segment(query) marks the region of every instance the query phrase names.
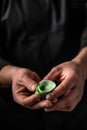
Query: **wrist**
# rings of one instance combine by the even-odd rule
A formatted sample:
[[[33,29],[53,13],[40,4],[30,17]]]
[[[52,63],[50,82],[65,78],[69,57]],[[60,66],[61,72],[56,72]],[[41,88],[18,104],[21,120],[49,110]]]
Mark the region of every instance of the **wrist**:
[[[11,65],[7,65],[3,67],[0,71],[0,84],[5,85],[11,85],[12,83],[12,79],[15,73],[18,69],[20,67],[16,67]]]
[[[87,78],[87,47],[84,47],[74,59],[72,59],[72,61],[78,64],[82,74],[84,78],[85,81]]]

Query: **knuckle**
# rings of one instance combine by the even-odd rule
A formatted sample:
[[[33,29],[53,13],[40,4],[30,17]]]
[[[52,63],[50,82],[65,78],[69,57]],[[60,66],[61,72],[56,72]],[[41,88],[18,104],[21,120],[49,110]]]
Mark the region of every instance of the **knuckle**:
[[[52,69],[52,72],[56,71],[56,67],[57,68],[55,65]]]
[[[65,91],[66,89],[66,85],[62,83],[61,82],[62,91]]]

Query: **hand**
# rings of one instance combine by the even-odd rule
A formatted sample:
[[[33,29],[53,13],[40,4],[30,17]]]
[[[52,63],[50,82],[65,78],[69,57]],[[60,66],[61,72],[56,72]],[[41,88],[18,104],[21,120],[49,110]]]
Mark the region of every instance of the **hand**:
[[[66,62],[55,67],[46,75],[44,79],[49,79],[54,81],[58,81],[60,83],[56,88],[55,90],[48,94],[47,93],[46,99],[50,100],[57,99],[55,103],[53,103],[52,107],[46,108],[45,107],[45,111],[57,111],[55,110],[62,111],[72,111],[80,101],[82,99],[84,88],[85,79],[84,78],[80,65],[75,62],[71,61],[70,62]]]
[[[41,80],[39,76],[34,72],[28,69],[24,69],[20,68],[22,69],[18,69],[13,77],[12,83],[12,87],[13,97],[15,101],[16,102],[23,106],[28,108],[31,109],[39,109],[44,107],[51,106],[51,102],[49,100],[45,100],[41,101],[41,97],[40,95],[35,93],[36,88],[39,81]]]
[[[25,107],[27,107],[31,109],[37,109],[42,108],[48,106],[52,105],[51,104],[51,101],[47,100],[42,100],[41,102],[41,97],[40,95],[35,93],[36,88],[39,81],[41,80],[38,74],[33,71],[30,70],[25,68],[21,68],[9,65],[8,65],[4,67],[3,67],[0,72],[0,83],[2,84],[3,88],[7,88],[8,86],[12,86],[12,92],[14,101],[19,104]]]
[[[38,82],[40,81],[40,77],[34,72],[28,69],[19,68],[14,74],[12,78],[12,87],[13,97],[15,101],[16,102],[20,104],[25,107],[28,107],[35,103],[39,100],[40,96],[39,94],[34,94],[35,92],[36,87]]]

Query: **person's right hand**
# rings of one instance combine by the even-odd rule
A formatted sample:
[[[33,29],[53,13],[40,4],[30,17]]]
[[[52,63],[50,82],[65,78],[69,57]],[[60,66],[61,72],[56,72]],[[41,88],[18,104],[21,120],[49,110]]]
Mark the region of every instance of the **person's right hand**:
[[[14,101],[19,104],[30,109],[39,109],[45,107],[51,106],[51,102],[48,100],[42,100],[40,95],[35,93],[37,85],[38,85],[39,81],[41,81],[41,80],[38,74],[35,72],[29,69],[17,67],[9,65],[8,65],[4,67],[3,67],[0,72],[0,83],[1,83],[3,87],[12,86],[12,92]],[[33,107],[36,106],[38,107]]]
[[[7,65],[1,69],[0,72],[0,84],[4,87],[2,88],[7,88],[8,86],[12,86],[12,92],[14,101],[19,104],[25,107],[29,107],[30,106],[36,102],[37,102],[40,97],[40,95],[38,94],[34,94],[35,92],[36,86],[37,88],[37,84],[40,80],[40,77],[34,72],[28,69],[24,68],[16,67],[11,65]]]
[[[28,107],[35,103],[39,100],[40,96],[39,94],[35,94],[35,89],[36,91],[37,84],[40,80],[40,77],[34,72],[28,69],[20,68],[14,73],[12,80],[12,89],[14,101],[25,107]]]

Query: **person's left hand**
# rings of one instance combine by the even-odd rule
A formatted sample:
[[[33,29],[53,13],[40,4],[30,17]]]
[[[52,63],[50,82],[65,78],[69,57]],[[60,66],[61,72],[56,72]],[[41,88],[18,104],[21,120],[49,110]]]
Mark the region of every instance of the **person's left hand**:
[[[44,79],[49,79],[54,81],[58,81],[60,83],[55,89],[55,90],[48,94],[47,93],[46,99],[51,100],[51,101],[55,99],[56,99],[56,101],[51,107],[45,108],[43,109],[46,111],[71,111],[75,108],[82,98],[84,89],[84,85],[85,81],[84,78],[80,65],[72,61],[68,62],[66,62],[59,65],[55,67],[46,75]]]

